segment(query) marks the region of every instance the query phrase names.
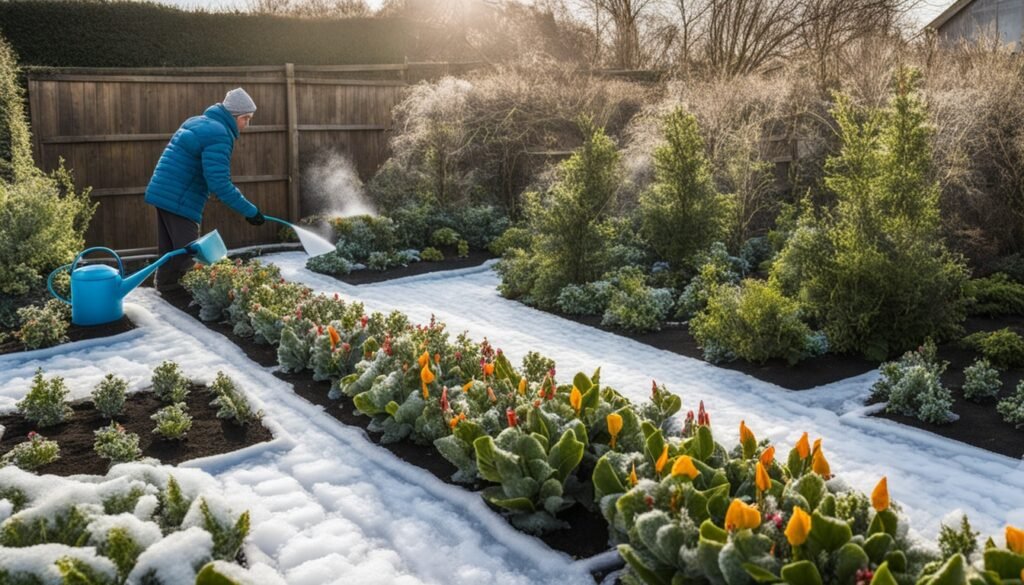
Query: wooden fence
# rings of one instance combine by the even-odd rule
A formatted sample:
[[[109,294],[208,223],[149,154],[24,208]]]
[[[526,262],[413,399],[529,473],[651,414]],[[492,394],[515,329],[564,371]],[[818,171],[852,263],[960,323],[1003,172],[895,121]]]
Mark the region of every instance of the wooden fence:
[[[220,101],[228,90],[241,86],[248,91],[259,108],[253,122],[236,143],[232,161],[232,179],[249,199],[267,214],[297,220],[302,213],[302,172],[322,153],[329,150],[350,157],[361,178],[366,181],[386,159],[392,108],[401,98],[402,89],[408,82],[450,72],[461,64],[409,64],[352,66],[285,66],[136,69],[65,69],[29,70],[27,75],[30,116],[37,164],[48,171],[57,167],[61,158],[74,173],[76,185],[93,187],[92,197],[100,204],[86,235],[87,245],[104,245],[134,256],[155,253],[156,231],[155,211],[143,201],[144,191],[165,144],[185,119]],[[276,226],[253,227],[221,203],[211,199],[204,217],[203,232],[217,228],[230,248],[276,241]]]

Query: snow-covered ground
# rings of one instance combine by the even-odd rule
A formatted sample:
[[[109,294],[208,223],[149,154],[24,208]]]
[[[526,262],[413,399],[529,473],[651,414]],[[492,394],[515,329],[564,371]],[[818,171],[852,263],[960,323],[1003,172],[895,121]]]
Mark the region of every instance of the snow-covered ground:
[[[290,584],[362,583],[524,583],[591,583],[588,564],[578,562],[511,528],[474,494],[444,483],[370,442],[362,431],[343,426],[319,408],[294,395],[289,386],[247,358],[237,346],[167,304],[149,290],[137,290],[125,307],[139,328],[112,338],[92,340],[25,354],[0,356],[0,412],[10,411],[25,392],[36,367],[66,378],[74,398],[85,397],[108,371],[128,377],[134,390],[146,386],[152,368],[167,359],[176,360],[193,379],[209,382],[219,369],[236,379],[267,414],[276,440],[240,452],[192,462],[217,477],[235,504],[252,512],[252,535],[245,550],[249,558],[275,566]],[[874,373],[804,392],[791,392],[738,373],[640,344],[502,299],[495,290],[497,279],[488,266],[355,287],[305,270],[303,253],[284,253],[263,257],[281,267],[284,276],[324,292],[338,292],[375,310],[401,309],[415,321],[427,321],[433,313],[454,333],[467,329],[476,340],[486,336],[515,361],[534,349],[557,360],[560,379],[601,366],[603,380],[637,401],[646,399],[653,378],[683,397],[685,409],[704,399],[717,433],[725,443],[735,442],[741,418],[758,434],[788,448],[805,429],[820,437],[835,474],[868,492],[882,475],[888,475],[890,490],[924,536],[935,536],[941,519],[960,509],[983,534],[1001,535],[1005,523],[1024,524],[1024,463],[880,419],[868,418],[860,405],[869,392]]]
[[[279,266],[285,279],[302,282],[321,292],[335,292],[360,301],[373,310],[401,309],[415,321],[426,321],[433,313],[455,333],[467,329],[476,340],[486,336],[515,362],[532,349],[555,359],[561,379],[601,366],[602,380],[638,402],[647,398],[652,378],[682,396],[685,410],[704,400],[716,432],[727,445],[738,440],[738,425],[743,419],[759,438],[766,437],[788,450],[805,430],[821,438],[834,474],[867,493],[886,474],[892,495],[910,515],[915,530],[927,538],[936,536],[940,522],[959,510],[968,514],[974,527],[987,535],[1001,535],[1005,524],[1024,525],[1024,460],[1012,459],[882,419],[868,417],[863,404],[877,375],[873,372],[808,391],[792,392],[729,369],[724,369],[585,326],[504,299],[496,292],[498,278],[489,265],[455,272],[429,274],[370,285],[352,286],[304,269],[306,257],[299,252],[268,255],[262,260]]]

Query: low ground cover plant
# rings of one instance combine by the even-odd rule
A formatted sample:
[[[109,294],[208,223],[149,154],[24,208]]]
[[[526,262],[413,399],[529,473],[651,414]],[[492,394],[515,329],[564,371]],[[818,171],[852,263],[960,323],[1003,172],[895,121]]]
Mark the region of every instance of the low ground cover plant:
[[[60,458],[60,448],[56,441],[49,440],[34,431],[28,434],[27,441],[17,444],[0,458],[0,467],[11,465],[27,471],[31,471]]]
[[[18,412],[28,420],[35,422],[41,427],[54,426],[63,422],[72,415],[73,411],[66,401],[69,393],[63,378],[56,376],[48,380],[44,378],[42,369],[38,368],[34,376],[30,389],[23,399],[17,403]]]
[[[1013,281],[1006,273],[997,273],[988,277],[969,280],[965,288],[965,295],[971,299],[969,310],[970,314],[992,317],[1003,315],[1024,315],[1024,284]]]
[[[983,331],[974,333],[963,338],[962,343],[967,346],[977,351],[986,359],[994,365],[1000,368],[1009,368],[1024,367],[1024,339],[1017,333],[1008,328],[1004,328],[996,331]]]
[[[142,454],[139,444],[139,438],[136,434],[126,431],[124,427],[112,421],[109,426],[94,431],[95,438],[94,449],[98,456],[109,461],[111,465],[138,460]]]
[[[68,306],[54,298],[41,305],[33,305],[18,309],[17,312],[20,328],[14,332],[14,337],[19,340],[26,349],[30,350],[57,345],[67,340],[66,333],[70,325],[71,316]]]
[[[102,381],[97,384],[92,393],[92,400],[96,408],[105,418],[112,419],[121,414],[124,407],[128,385],[128,380],[109,372]]]
[[[156,424],[153,433],[169,440],[183,440],[192,426],[192,418],[188,412],[187,406],[183,403],[176,403],[162,408],[150,417]]]
[[[246,425],[259,420],[262,416],[262,412],[254,412],[247,399],[237,387],[232,379],[222,372],[218,372],[214,381],[209,385],[209,391],[215,396],[210,405],[218,407],[217,418],[229,420],[238,425]]]
[[[997,405],[997,410],[1003,417],[1006,422],[1013,424],[1019,429],[1024,428],[1024,382],[1020,382],[1016,388],[1013,394],[1000,401]]]
[[[1002,387],[999,370],[992,367],[988,360],[983,358],[977,360],[964,369],[965,379],[963,387],[964,398],[978,402],[997,397]]]
[[[154,369],[151,380],[153,391],[162,402],[172,404],[184,401],[189,392],[189,379],[185,377],[177,363],[172,361],[164,361]]]
[[[953,403],[952,393],[941,383],[941,377],[949,363],[937,360],[935,344],[930,341],[916,350],[906,353],[899,360],[885,363],[880,367],[881,379],[875,383],[872,389],[874,399],[887,401],[886,411],[913,417],[932,424],[942,424],[955,420],[955,416],[950,409]]]

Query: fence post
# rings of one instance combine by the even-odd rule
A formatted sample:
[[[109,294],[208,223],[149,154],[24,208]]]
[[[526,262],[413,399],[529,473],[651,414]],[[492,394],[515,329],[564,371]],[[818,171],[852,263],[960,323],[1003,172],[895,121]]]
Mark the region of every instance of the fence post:
[[[296,222],[301,218],[299,179],[299,135],[294,68],[294,63],[285,63],[285,70],[287,115],[288,153],[288,206],[289,221]]]

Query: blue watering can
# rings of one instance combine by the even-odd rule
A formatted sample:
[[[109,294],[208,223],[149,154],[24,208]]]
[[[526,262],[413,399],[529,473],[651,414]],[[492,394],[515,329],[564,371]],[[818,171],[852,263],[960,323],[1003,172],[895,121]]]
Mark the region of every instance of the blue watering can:
[[[123,298],[169,259],[184,254],[192,254],[200,263],[211,264],[225,257],[228,252],[216,229],[182,248],[167,253],[151,264],[129,276],[125,276],[123,265],[117,252],[105,247],[92,247],[78,254],[71,264],[59,267],[49,274],[47,284],[49,292],[56,298],[72,306],[72,323],[81,326],[99,325],[119,320],[123,315]],[[87,254],[96,251],[109,252],[117,261],[118,269],[102,264],[94,264],[77,267],[79,260]],[[71,277],[71,299],[64,298],[53,289],[53,280],[56,274],[64,270],[69,270]]]

